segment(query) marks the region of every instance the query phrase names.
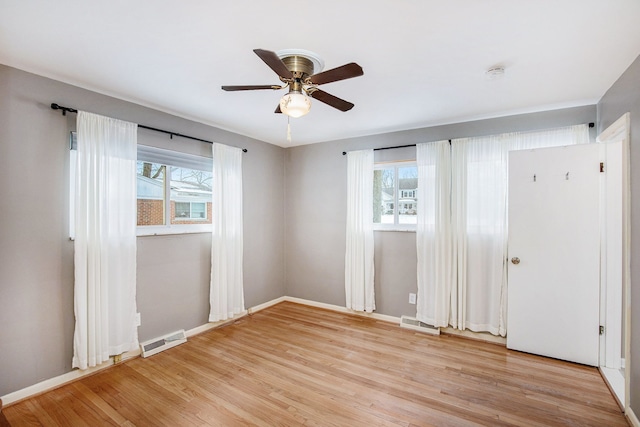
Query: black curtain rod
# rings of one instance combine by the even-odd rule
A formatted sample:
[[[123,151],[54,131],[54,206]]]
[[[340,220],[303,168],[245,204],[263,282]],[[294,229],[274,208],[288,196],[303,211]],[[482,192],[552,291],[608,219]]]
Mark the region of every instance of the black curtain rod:
[[[372,149],[375,151],[391,149],[402,148],[409,147],[413,147],[417,145],[415,144],[407,144],[409,145],[393,146],[376,148]],[[592,128],[596,125],[592,122],[591,122],[587,124],[589,128]],[[341,154],[345,155],[348,153],[344,150]],[[452,141],[453,140],[448,139],[450,145]]]
[[[174,132],[164,130],[148,126],[138,124],[138,127],[170,135],[170,138],[173,139],[173,136],[177,136],[206,143],[212,144],[214,142],[203,139],[182,134]],[[79,111],[73,108],[65,107],[61,106],[55,103],[51,103],[51,109],[56,110],[61,110],[64,117],[67,112],[72,113],[76,113]],[[246,153],[248,150],[245,148],[241,150]]]
[[[385,147],[375,148],[372,150],[377,151],[391,149],[403,148],[408,147],[414,147],[417,145],[415,144],[407,144],[409,145],[393,146]],[[343,150],[342,154],[346,156],[347,152]]]

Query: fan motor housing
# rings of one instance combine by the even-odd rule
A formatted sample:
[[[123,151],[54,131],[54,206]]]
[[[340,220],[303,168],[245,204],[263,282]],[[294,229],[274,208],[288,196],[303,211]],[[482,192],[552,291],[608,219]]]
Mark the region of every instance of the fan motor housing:
[[[302,56],[293,55],[295,56],[289,56],[282,58],[283,62],[291,72],[293,72],[295,77],[300,78],[306,77],[314,74],[314,66],[313,62],[309,59]]]

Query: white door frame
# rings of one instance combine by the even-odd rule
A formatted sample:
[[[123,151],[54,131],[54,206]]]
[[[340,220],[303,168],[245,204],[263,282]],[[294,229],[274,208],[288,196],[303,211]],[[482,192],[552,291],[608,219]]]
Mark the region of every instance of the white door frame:
[[[622,308],[623,314],[619,312],[615,304],[608,306],[613,308],[614,313],[608,312],[603,315],[605,334],[608,329],[620,333],[621,327],[619,319],[623,318],[625,332],[623,337],[625,352],[624,399],[620,402],[626,411],[630,404],[630,365],[631,361],[630,350],[631,323],[630,318],[631,309],[630,304],[630,187],[629,145],[630,114],[626,113],[599,135],[597,139],[598,143],[622,142],[622,258],[622,292],[624,304]],[[620,340],[612,339],[607,339],[606,334],[603,343],[605,348],[601,349],[601,355],[605,360],[601,360],[599,369],[605,379],[615,391],[612,383],[611,372],[605,368],[603,370],[603,364],[607,362],[606,357],[617,352],[606,346],[619,345]],[[607,310],[606,295],[610,293],[609,284],[606,280],[606,274],[603,274],[602,291],[601,295],[605,298],[601,305],[601,310]],[[603,270],[606,271],[608,265],[603,265]],[[612,327],[611,322],[619,322]],[[621,397],[615,393],[617,400]],[[619,289],[616,294],[620,295]],[[607,236],[603,236],[605,241]]]

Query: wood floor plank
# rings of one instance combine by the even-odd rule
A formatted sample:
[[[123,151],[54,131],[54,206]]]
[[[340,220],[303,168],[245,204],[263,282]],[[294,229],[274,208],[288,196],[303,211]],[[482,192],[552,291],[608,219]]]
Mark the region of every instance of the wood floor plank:
[[[448,335],[432,336],[404,329],[388,322],[286,302],[240,319],[231,324],[193,337],[186,343],[145,359],[136,358],[52,391],[3,408],[3,412],[11,426],[103,425],[126,426],[224,426],[246,425],[267,426],[347,426],[351,427],[486,426],[628,426],[626,421],[597,370],[589,367],[508,350],[503,346]]]

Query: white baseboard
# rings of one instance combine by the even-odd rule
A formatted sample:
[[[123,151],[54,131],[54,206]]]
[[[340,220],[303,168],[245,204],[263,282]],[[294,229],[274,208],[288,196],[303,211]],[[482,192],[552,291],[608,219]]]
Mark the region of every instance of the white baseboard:
[[[293,297],[286,296],[283,301],[287,301],[301,304],[330,310],[345,313],[353,314],[378,320],[400,324],[400,318],[398,317],[386,315],[375,313],[369,313],[352,310],[345,307],[324,303]]]
[[[285,301],[285,297],[280,297],[275,299],[249,308],[237,316],[233,318],[221,321],[215,322],[210,322],[200,326],[193,328],[184,332],[188,338],[202,333],[207,331],[233,322],[247,315],[255,313],[270,307],[281,302]]]
[[[215,322],[210,322],[185,331],[185,335],[189,338],[207,331],[233,322],[242,317],[246,316],[247,312],[248,311],[244,311],[237,316],[233,318],[221,321]]]
[[[477,340],[498,344],[504,345],[506,346],[506,337],[496,336],[487,332],[475,332],[467,330],[461,330],[450,327],[446,328],[441,328],[441,333],[446,334],[454,335]]]
[[[598,368],[603,379],[607,385],[620,408],[624,410],[625,379],[621,371],[618,369],[607,368],[600,365]]]
[[[281,302],[285,301],[361,316],[392,323],[400,325],[400,318],[398,317],[375,313],[358,312],[341,306],[293,297],[283,296],[250,308],[236,317],[224,321],[207,323],[184,332],[188,338],[234,321],[241,317],[258,312]],[[0,397],[4,406],[50,390],[112,366],[114,362],[112,357],[110,360],[97,367],[81,371],[76,369],[72,371]],[[490,334],[461,331],[451,328],[441,328],[442,332],[496,343],[505,344],[506,340],[501,337],[496,337]],[[140,356],[140,349],[122,355],[122,361]]]
[[[14,392],[5,395],[0,398],[5,406],[25,399],[59,387],[88,375],[101,371],[114,365],[114,356],[100,365],[84,370],[75,369],[67,373],[58,376],[35,384]],[[137,357],[141,354],[139,347],[138,349],[132,351],[123,353],[121,359],[122,361]]]
[[[393,323],[400,324],[400,317],[391,316],[377,313],[369,313],[356,311],[340,306],[324,303],[293,297],[286,296],[283,301],[287,301],[330,310],[345,313],[353,314]],[[448,327],[449,328],[440,328],[442,333],[461,336],[478,340],[494,343],[506,345],[506,338],[498,336],[495,336],[489,333],[475,332],[466,330],[464,331]]]
[[[247,309],[248,314],[252,314],[270,307],[286,300],[287,297],[283,296],[272,300],[258,305],[251,308]]]
[[[66,384],[77,380],[85,376],[90,375],[115,365],[114,357],[110,357],[109,360],[98,366],[83,371],[76,369],[61,375],[40,382],[0,397],[4,406],[8,405],[62,386]],[[184,332],[188,338],[234,321],[243,316],[260,311],[285,300],[285,296],[273,300],[250,308],[236,317],[224,321],[208,323],[189,330]],[[135,357],[139,357],[141,353],[139,347],[138,349],[122,354],[121,361],[125,361]]]
[[[625,412],[625,414],[627,418],[633,427],[640,427],[640,421],[631,408],[629,406]]]
[[[95,373],[113,365],[113,361],[109,360],[98,366],[84,370],[86,371],[75,370],[53,378],[49,379],[5,395],[1,397],[4,406],[5,406],[36,395],[56,388],[85,376]]]

